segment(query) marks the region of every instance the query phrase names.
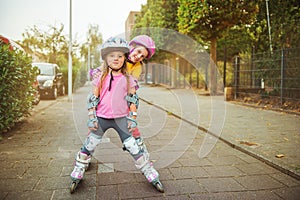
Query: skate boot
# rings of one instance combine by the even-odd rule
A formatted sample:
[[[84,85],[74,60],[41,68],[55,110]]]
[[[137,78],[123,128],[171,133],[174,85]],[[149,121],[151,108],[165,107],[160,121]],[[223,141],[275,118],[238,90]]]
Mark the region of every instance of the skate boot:
[[[148,181],[150,183],[160,192],[164,193],[164,189],[162,184],[159,179],[159,174],[154,168],[152,162],[148,162],[141,170],[144,175]]]
[[[150,160],[149,159],[150,156],[146,146],[144,143],[144,140],[140,137],[134,139],[136,139],[136,142],[140,148],[140,149],[143,153],[145,157],[144,159],[146,160]]]
[[[70,193],[74,193],[76,188],[80,181],[84,178],[84,174],[85,172],[88,168],[89,164],[91,160],[91,156],[86,154],[79,151],[76,156],[74,166],[74,168],[70,176],[71,176],[71,182],[72,180],[70,187]]]

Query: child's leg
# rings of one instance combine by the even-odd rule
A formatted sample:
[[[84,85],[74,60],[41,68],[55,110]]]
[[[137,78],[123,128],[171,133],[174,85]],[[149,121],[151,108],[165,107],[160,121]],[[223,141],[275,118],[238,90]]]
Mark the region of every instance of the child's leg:
[[[140,138],[141,134],[138,128],[137,128],[132,132],[132,136],[135,138]]]
[[[83,179],[84,173],[87,169],[91,160],[91,156],[94,151],[94,150],[96,147],[100,142],[102,137],[94,133],[90,132],[79,152],[77,154],[75,158],[74,168],[71,174],[71,178],[74,180],[79,179],[79,180]]]
[[[140,147],[137,143],[136,139],[133,138],[130,134],[127,127],[127,122],[126,118],[119,118],[114,120],[116,121],[116,127],[113,127],[118,133],[126,150],[132,155],[135,161],[135,165],[137,169],[141,170],[149,182],[154,183],[158,182],[159,180],[159,173],[154,169],[153,165],[149,160],[149,153]],[[143,145],[146,147],[144,144]]]
[[[85,171],[88,167],[91,160],[91,157],[97,145],[100,144],[102,136],[103,136],[104,132],[103,130],[106,130],[104,126],[104,128],[100,126],[100,122],[99,125],[99,127],[97,131],[95,132],[90,132],[87,137],[81,149],[76,155],[75,159],[74,168],[71,174],[72,181],[73,180],[79,180],[83,179],[84,173]]]

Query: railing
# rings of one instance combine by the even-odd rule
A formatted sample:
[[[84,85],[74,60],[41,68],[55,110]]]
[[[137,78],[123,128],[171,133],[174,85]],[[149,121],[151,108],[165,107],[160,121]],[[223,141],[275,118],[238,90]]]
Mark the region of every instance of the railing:
[[[300,48],[295,48],[293,49],[284,49],[272,52],[272,54],[268,53],[261,53],[252,55],[250,58],[245,58],[235,57],[234,62],[234,81],[233,85],[235,90],[234,97],[237,98],[254,94],[260,95],[263,98],[279,98],[282,105],[286,101],[300,101]]]

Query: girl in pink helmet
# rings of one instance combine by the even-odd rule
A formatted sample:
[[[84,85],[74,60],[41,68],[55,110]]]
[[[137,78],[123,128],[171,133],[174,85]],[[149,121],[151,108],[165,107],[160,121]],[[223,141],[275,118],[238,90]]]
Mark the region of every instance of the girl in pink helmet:
[[[135,37],[129,42],[130,48],[130,53],[128,57],[127,66],[128,73],[133,76],[137,81],[140,76],[142,71],[142,69],[143,62],[146,58],[147,60],[149,59],[154,55],[155,51],[155,44],[152,38],[146,35],[139,35]]]
[[[138,80],[142,72],[143,61],[146,59],[149,59],[154,55],[155,51],[155,44],[152,38],[146,35],[139,35],[135,37],[129,42],[130,48],[130,52],[128,58],[127,64],[127,68],[128,74],[130,74],[135,80],[137,84]],[[140,133],[139,129],[135,129],[132,133],[133,137],[136,138],[139,145],[143,145],[143,141],[141,137],[141,133]],[[137,85],[136,89],[138,89],[138,85]]]

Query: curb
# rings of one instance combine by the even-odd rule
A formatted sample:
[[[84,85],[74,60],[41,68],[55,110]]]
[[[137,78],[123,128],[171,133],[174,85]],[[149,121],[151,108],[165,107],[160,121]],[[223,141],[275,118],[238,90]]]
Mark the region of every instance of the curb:
[[[241,146],[237,145],[222,137],[217,136],[215,133],[209,131],[205,128],[194,123],[178,115],[173,113],[162,107],[144,99],[140,97],[139,98],[139,99],[150,105],[155,107],[168,113],[168,114],[173,116],[195,127],[204,132],[209,134],[214,137],[217,138],[229,146],[250,156],[261,161],[270,166],[282,172],[299,180],[300,180],[300,174],[298,174],[295,172],[280,165],[273,162],[267,158],[264,157],[258,154],[252,152]]]
[[[285,113],[289,114],[296,115],[300,116],[300,113],[298,112],[293,111],[289,110],[282,109],[278,108],[271,108],[269,107],[267,108],[263,106],[258,106],[246,103],[239,102],[235,101],[226,101],[237,105],[244,106],[258,109],[262,109],[267,111],[268,110],[278,112]]]

